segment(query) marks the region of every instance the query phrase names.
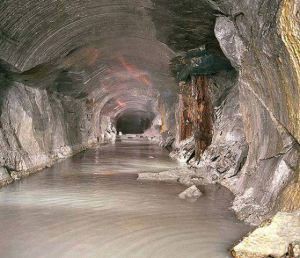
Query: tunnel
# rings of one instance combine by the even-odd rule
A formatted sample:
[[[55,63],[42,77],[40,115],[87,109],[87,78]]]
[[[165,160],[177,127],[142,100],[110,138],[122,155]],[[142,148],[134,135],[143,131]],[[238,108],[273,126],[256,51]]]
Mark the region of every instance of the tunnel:
[[[3,235],[0,239],[0,250],[4,257],[151,257],[224,257],[299,257],[300,163],[300,61],[299,16],[300,4],[298,0],[84,0],[7,0],[0,3],[0,223]],[[236,243],[243,235],[248,237]]]
[[[121,133],[124,134],[143,134],[146,130],[150,128],[153,120],[155,116],[154,114],[136,110],[130,112],[128,111],[121,114],[116,118],[116,126],[117,134]]]

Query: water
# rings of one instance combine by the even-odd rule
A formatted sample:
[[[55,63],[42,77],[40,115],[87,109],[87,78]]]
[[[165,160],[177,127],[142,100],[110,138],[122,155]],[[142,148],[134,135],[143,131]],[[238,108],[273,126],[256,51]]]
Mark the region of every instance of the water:
[[[177,194],[184,190],[183,186],[177,184],[157,183],[143,183],[136,181],[136,173],[143,171],[160,171],[178,165],[169,159],[166,152],[154,145],[141,142],[123,142],[84,152],[58,164],[51,168],[15,183],[0,190],[0,257],[6,258],[77,257],[111,257],[134,258],[138,257],[153,258],[200,258],[229,257],[228,248],[250,229],[236,220],[232,212],[228,209],[233,197],[231,193],[219,186],[206,187],[202,189],[205,193],[196,203],[190,203],[178,198]]]

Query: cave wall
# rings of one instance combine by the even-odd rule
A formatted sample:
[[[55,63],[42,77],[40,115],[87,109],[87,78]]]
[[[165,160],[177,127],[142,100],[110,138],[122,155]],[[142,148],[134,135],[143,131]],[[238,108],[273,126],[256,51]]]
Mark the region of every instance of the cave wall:
[[[172,157],[184,162],[188,162],[189,166],[194,167],[199,179],[204,177],[206,182],[215,183],[220,182],[230,189],[232,180],[239,173],[245,162],[248,152],[248,144],[246,140],[239,99],[239,89],[237,85],[237,73],[233,70],[229,71],[223,71],[207,77],[212,108],[212,112],[204,115],[209,117],[213,121],[212,128],[212,133],[211,144],[205,146],[204,151],[200,157],[192,157],[195,152],[195,142],[194,135],[178,143],[175,149],[171,154]],[[182,123],[179,118],[178,124]]]
[[[300,125],[299,112],[300,108],[299,51],[299,1],[295,0],[257,1],[234,1],[213,1],[216,9],[220,14],[216,21],[215,32],[217,38],[223,51],[232,64],[239,72],[238,80],[239,98],[245,133],[249,148],[248,158],[241,172],[235,179],[231,188],[237,196],[234,203],[234,208],[240,217],[249,222],[258,223],[272,214],[279,209],[299,209],[299,147],[299,135]]]
[[[239,101],[239,90],[236,84],[237,80],[236,72],[232,71],[230,72],[225,72],[215,75],[210,78],[210,85],[214,108],[213,136],[211,145],[206,149],[201,158],[200,162],[192,163],[200,169],[200,173],[206,173],[211,182],[218,181],[226,184],[227,180],[233,178],[239,173],[248,154],[248,146],[245,135],[241,112],[241,105]],[[228,184],[226,186],[230,188]]]
[[[55,161],[66,157],[100,142],[113,139],[109,136],[112,132],[107,121],[101,123],[102,127],[99,126],[99,113],[96,112],[97,108],[85,101],[77,100],[71,97],[59,95],[58,93],[50,93],[45,90],[31,88],[19,83],[16,83],[1,93],[0,126],[0,169],[2,166],[2,177],[0,174],[0,182],[5,183],[11,181],[11,177],[3,171],[7,170],[14,179],[51,165]]]

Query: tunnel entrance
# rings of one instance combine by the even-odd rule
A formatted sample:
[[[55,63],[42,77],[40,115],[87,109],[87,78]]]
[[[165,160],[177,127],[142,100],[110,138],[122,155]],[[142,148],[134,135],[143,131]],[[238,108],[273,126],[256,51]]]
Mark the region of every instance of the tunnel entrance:
[[[116,122],[116,127],[118,135],[121,131],[122,134],[143,134],[146,130],[150,128],[152,124],[152,122],[155,116],[154,113],[150,112],[138,111],[132,111],[127,113],[127,112],[122,114],[117,117]]]

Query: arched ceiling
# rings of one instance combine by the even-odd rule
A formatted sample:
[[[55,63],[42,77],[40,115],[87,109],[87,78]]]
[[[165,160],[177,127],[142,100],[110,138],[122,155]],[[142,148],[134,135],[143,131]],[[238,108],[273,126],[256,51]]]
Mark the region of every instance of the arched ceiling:
[[[170,60],[175,57],[177,52],[183,51],[204,44],[217,48],[213,33],[214,17],[211,9],[205,0],[185,0],[179,1],[167,0],[36,0],[6,0],[0,2],[0,58],[20,71],[13,74],[12,78],[30,86],[46,88],[79,98],[87,98],[102,102],[103,107],[108,114],[115,110],[148,109],[151,105],[142,101],[155,100],[159,94],[166,99],[174,97],[176,87],[169,68]]]

